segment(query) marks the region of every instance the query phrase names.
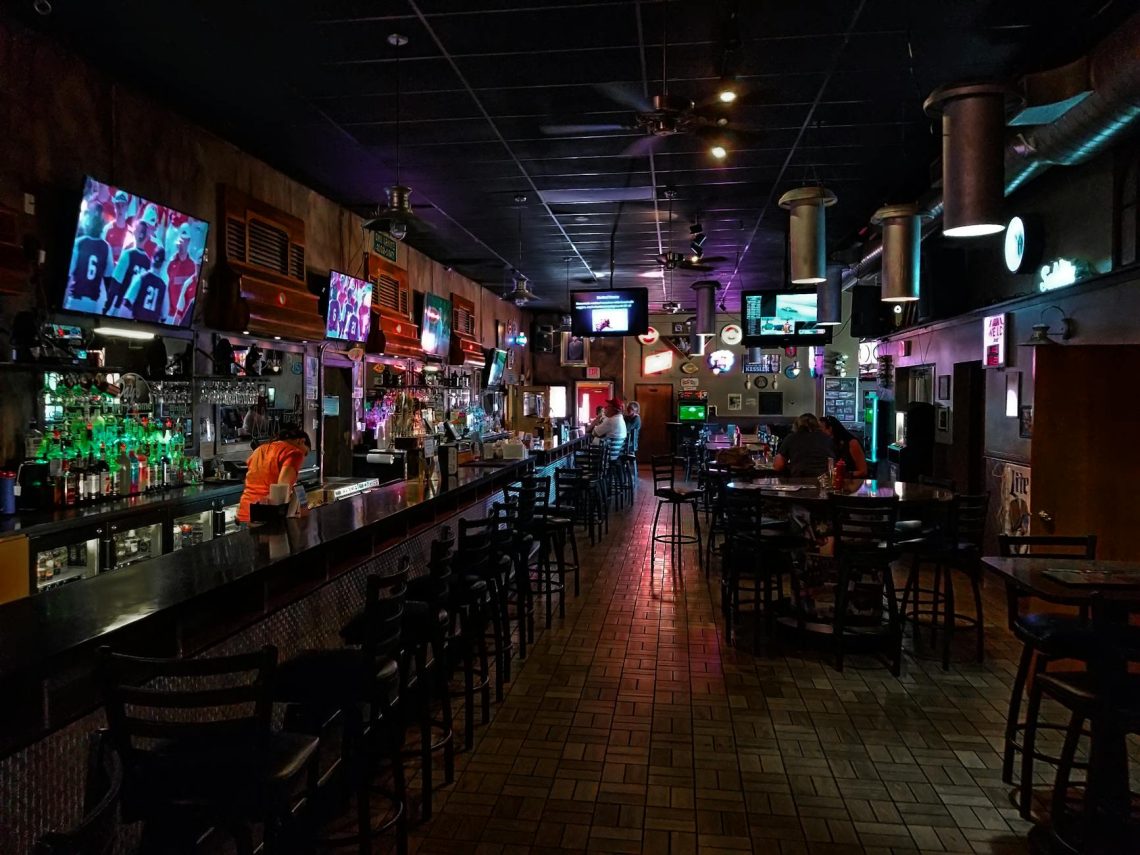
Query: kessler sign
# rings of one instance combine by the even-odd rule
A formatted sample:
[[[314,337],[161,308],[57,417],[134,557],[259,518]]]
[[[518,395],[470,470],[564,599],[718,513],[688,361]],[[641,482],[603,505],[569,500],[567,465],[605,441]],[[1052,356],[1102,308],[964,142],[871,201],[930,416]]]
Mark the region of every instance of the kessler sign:
[[[1004,367],[1006,360],[1006,346],[1007,314],[986,317],[984,321],[983,340],[983,367],[988,368]]]

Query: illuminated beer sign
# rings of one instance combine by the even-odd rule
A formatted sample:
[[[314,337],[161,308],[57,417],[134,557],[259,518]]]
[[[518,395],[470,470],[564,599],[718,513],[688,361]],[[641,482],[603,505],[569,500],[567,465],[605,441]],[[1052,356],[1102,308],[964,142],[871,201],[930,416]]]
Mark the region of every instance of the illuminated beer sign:
[[[1006,363],[1006,348],[1007,314],[1001,314],[984,318],[983,341],[983,367],[988,368],[1004,367]]]

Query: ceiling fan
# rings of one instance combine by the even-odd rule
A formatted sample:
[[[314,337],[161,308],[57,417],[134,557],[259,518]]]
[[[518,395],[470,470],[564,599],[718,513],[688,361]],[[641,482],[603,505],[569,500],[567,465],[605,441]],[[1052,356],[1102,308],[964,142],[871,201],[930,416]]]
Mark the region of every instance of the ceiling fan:
[[[668,251],[655,256],[655,261],[667,271],[679,270],[703,273],[714,272],[719,264],[729,260],[723,256],[686,256],[680,253],[672,251]]]

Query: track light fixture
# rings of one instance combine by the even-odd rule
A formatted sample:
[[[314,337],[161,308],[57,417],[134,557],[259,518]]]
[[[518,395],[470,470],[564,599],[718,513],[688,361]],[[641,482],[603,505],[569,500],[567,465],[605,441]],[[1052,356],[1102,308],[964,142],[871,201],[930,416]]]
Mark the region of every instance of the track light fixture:
[[[724,146],[717,144],[719,145],[714,145],[710,148],[709,152],[712,157],[718,160],[724,160],[727,156],[727,150]]]

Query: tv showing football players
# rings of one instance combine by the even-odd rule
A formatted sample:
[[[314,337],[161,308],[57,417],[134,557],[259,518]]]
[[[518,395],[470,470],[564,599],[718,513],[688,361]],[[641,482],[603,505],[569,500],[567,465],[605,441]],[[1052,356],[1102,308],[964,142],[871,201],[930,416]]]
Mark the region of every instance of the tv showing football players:
[[[191,325],[208,233],[209,224],[88,176],[84,190],[62,306],[64,310],[183,327]]]
[[[330,276],[328,307],[326,322],[326,338],[356,342],[366,342],[370,329],[372,292],[373,286],[371,282],[358,279],[337,271],[331,271]]]

